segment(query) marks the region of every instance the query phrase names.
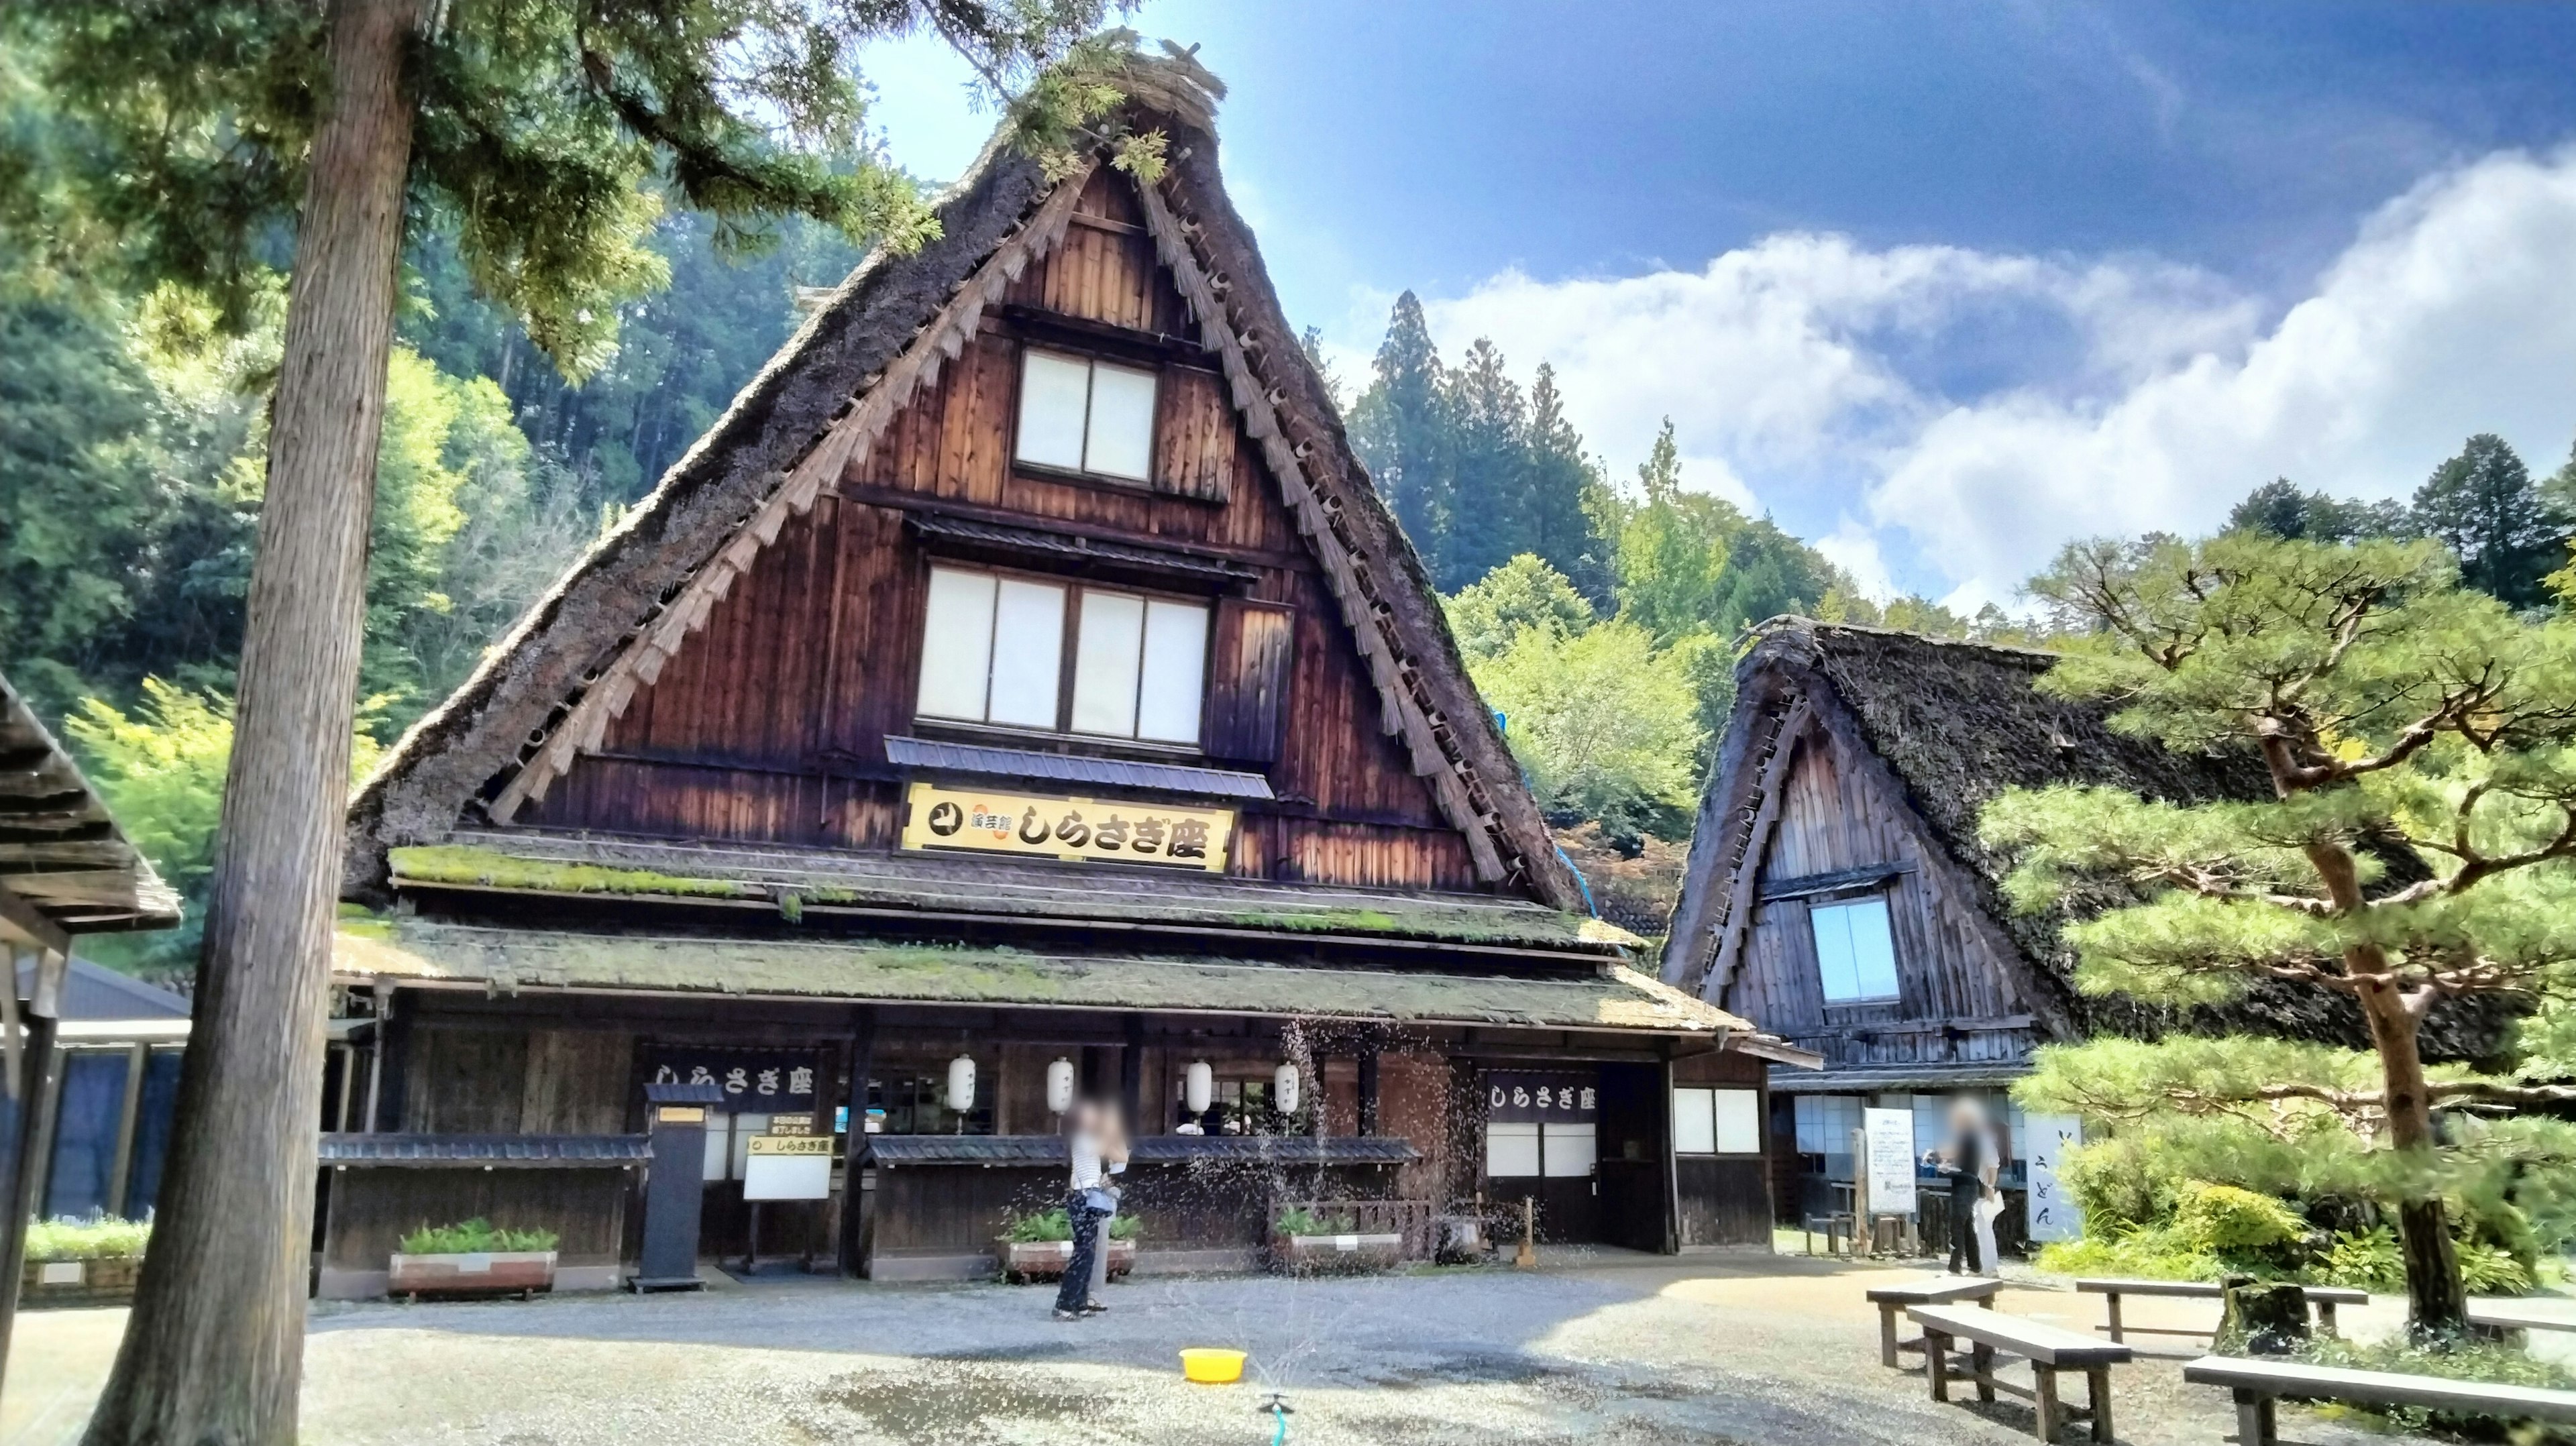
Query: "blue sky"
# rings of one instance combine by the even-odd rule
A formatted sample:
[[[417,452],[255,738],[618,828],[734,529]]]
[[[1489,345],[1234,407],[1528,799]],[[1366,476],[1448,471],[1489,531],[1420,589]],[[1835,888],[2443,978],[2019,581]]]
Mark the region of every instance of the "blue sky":
[[[2068,536],[2208,523],[2275,472],[2352,496],[2406,491],[2469,431],[2499,430],[2546,470],[2576,435],[2576,201],[2576,11],[2541,6],[1912,4],[1300,4],[1149,0],[1132,24],[1189,43],[1233,89],[1219,121],[1230,188],[1256,228],[1292,318],[1323,328],[1348,376],[1362,371],[1397,290],[1420,292],[1446,352],[1490,333],[1520,373],[1552,359],[1590,446],[1626,473],[1666,413],[1677,420],[1690,480],[1771,512],[1880,588],[1998,600]],[[862,56],[883,97],[876,116],[898,158],[926,176],[954,174],[993,120],[963,104],[963,72],[927,42]]]

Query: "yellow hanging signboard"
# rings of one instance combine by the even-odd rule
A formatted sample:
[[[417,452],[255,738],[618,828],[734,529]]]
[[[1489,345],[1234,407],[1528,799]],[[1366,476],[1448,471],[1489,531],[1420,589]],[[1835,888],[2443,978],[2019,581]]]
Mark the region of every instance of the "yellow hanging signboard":
[[[1108,862],[1225,871],[1236,820],[1234,810],[984,791],[928,782],[915,782],[910,786],[901,844],[905,850],[994,852],[1081,862]]]

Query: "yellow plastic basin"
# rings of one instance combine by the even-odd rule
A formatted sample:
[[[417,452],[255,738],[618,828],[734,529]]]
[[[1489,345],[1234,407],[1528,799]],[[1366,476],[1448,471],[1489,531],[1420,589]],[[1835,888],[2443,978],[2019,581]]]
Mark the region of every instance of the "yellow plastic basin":
[[[1180,1351],[1184,1374],[1189,1381],[1207,1384],[1233,1383],[1240,1380],[1246,1356],[1245,1351],[1216,1348],[1188,1348]]]

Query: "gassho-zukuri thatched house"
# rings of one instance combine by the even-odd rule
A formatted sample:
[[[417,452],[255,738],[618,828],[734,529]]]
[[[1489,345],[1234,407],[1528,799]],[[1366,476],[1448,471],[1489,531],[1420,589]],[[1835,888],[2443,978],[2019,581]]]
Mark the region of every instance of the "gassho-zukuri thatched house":
[[[915,254],[867,259],[625,522],[530,610],[466,685],[406,736],[352,806],[346,897],[374,912],[343,929],[334,969],[352,1004],[387,1017],[365,1110],[326,1141],[325,1290],[378,1290],[394,1236],[441,1216],[556,1228],[577,1282],[606,1283],[634,1253],[638,1160],[649,1081],[721,1084],[704,1158],[649,1164],[704,1173],[703,1254],[799,1254],[889,1279],[984,1272],[1008,1208],[1060,1202],[1064,1164],[1049,1074],[1123,1097],[1140,1136],[1129,1204],[1144,1217],[1144,1265],[1248,1260],[1282,1200],[1345,1200],[1422,1251],[1434,1210],[1535,1197],[1544,1235],[1660,1249],[1767,1237],[1760,1131],[1767,1063],[1802,1058],[1733,1015],[1654,980],[1632,937],[1591,918],[1450,638],[1424,572],[1361,468],[1222,185],[1206,93],[1158,61],[1127,119],[1169,137],[1168,174],[1148,185],[1091,154],[1060,181],[998,142],[937,206],[942,235]],[[745,1159],[784,1126],[834,1137],[825,1198],[745,1209]]]
[[[2362,1047],[2365,1031],[2351,1001],[2321,990],[2270,986],[2227,1008],[2174,1017],[2122,998],[2078,995],[2061,913],[2014,914],[2000,894],[2007,863],[1977,841],[1978,814],[2006,788],[2069,784],[2118,787],[2172,802],[2270,798],[2269,776],[2255,756],[2185,756],[2109,729],[2106,705],[2049,698],[2033,686],[2055,654],[1790,617],[1763,623],[1737,671],[1739,693],[1702,806],[1663,962],[1664,980],[1824,1057],[1823,1070],[1774,1070],[1768,1135],[1777,1211],[1784,1220],[1835,1208],[1832,1183],[1854,1179],[1850,1140],[1864,1107],[1915,1109],[1917,1151],[1938,1144],[1947,1096],[2001,1095],[2039,1045],[2110,1032],[2145,1036],[2176,1027],[2326,1037]],[[2472,1057],[2497,1039],[2493,1012],[2452,1005],[2426,1023],[2427,1053]],[[2023,1188],[2018,1111],[1998,1096],[1990,1110],[2005,1127],[2005,1188]]]

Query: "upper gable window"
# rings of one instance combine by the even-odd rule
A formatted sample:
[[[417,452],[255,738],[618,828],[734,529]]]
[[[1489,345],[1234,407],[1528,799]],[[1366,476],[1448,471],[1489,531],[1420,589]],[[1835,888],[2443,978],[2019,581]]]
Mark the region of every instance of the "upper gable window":
[[[1124,481],[1147,483],[1151,478],[1157,373],[1078,356],[1032,348],[1024,350],[1016,454],[1019,461]]]
[[[1206,603],[941,565],[931,568],[916,709],[921,718],[1196,746],[1203,712],[1210,611]]]
[[[1827,1003],[1850,1003],[1897,999],[1899,991],[1887,900],[1882,894],[1861,899],[1810,906],[1809,914],[1815,942],[1824,998]]]

